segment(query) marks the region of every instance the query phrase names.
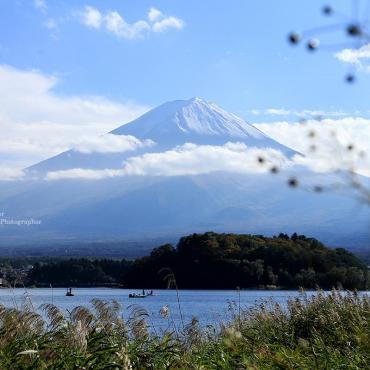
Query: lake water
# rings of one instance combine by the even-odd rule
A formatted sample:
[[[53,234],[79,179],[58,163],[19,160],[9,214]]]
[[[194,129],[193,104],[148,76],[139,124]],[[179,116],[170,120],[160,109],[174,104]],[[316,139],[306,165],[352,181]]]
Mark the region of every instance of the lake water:
[[[129,299],[128,295],[133,292],[142,293],[140,291],[121,289],[97,288],[77,288],[73,290],[74,297],[65,297],[66,289],[62,288],[35,288],[29,289],[17,288],[15,289],[0,289],[0,303],[6,306],[16,307],[20,308],[29,297],[36,310],[42,303],[53,303],[67,312],[77,306],[84,306],[91,307],[91,299],[96,298],[104,300],[116,300],[121,304],[124,317],[128,318],[132,309],[132,305],[139,305],[149,313],[150,319],[155,326],[163,328],[168,320],[163,319],[159,313],[162,307],[167,306],[171,312],[171,316],[176,323],[180,324],[180,317],[176,294],[175,290],[154,290],[155,295],[142,299]],[[239,297],[237,291],[213,290],[179,290],[182,312],[185,324],[189,323],[193,317],[197,318],[202,326],[227,320],[233,317],[229,307],[234,302],[237,308]],[[240,303],[242,308],[251,307],[267,299],[283,304],[290,298],[299,296],[299,291],[277,291],[248,290],[240,292]],[[316,293],[309,291],[308,296]]]

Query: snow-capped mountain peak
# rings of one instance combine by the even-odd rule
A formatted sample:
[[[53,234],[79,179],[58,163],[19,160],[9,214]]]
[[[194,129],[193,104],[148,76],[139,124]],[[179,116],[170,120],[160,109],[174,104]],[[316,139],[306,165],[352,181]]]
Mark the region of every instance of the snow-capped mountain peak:
[[[164,139],[166,142],[170,139],[178,140],[181,136],[188,141],[194,139],[197,143],[201,136],[212,136],[236,139],[251,138],[259,140],[267,139],[267,136],[241,118],[233,114],[227,112],[215,104],[204,100],[200,98],[196,97],[188,100],[179,100],[166,103],[152,110],[135,120],[114,130],[113,134],[125,135],[129,134],[141,138],[149,138],[160,142]]]
[[[28,173],[42,175],[50,171],[57,171],[78,168],[98,169],[111,168],[121,168],[123,161],[132,156],[155,152],[163,152],[187,143],[199,145],[210,145],[218,146],[233,142],[243,143],[248,147],[269,148],[278,150],[288,157],[297,153],[272,139],[241,118],[224,110],[215,104],[199,98],[194,98],[187,100],[178,100],[165,103],[151,110],[135,120],[123,125],[112,131],[104,146],[117,144],[111,137],[117,135],[124,135],[131,143],[138,143],[142,145],[134,145],[134,150],[123,150],[119,152],[114,150],[98,151],[71,150],[27,168]],[[149,142],[153,145],[144,145]]]

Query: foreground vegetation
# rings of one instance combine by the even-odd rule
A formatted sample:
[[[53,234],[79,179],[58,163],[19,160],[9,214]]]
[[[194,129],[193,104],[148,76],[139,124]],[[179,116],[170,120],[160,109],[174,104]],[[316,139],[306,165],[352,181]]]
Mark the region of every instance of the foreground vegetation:
[[[132,261],[99,259],[74,259],[44,260],[34,263],[21,283],[30,286],[105,286],[119,285],[129,288],[149,289],[166,287],[163,274],[158,273],[164,268],[171,268],[175,273],[179,288],[206,289],[234,289],[238,286],[242,288],[282,288],[295,289],[301,287],[312,289],[318,287],[328,289],[335,287],[350,289],[367,289],[369,281],[367,266],[351,253],[342,248],[332,249],[326,247],[316,239],[296,234],[289,236],[283,233],[273,238],[255,235],[219,234],[210,232],[202,234],[195,234],[181,238],[176,248],[167,244],[153,250],[149,256]]]
[[[266,302],[251,309],[236,306],[233,318],[229,323],[221,323],[216,327],[201,328],[195,317],[189,325],[177,327],[172,319],[171,313],[166,306],[161,311],[164,322],[168,323],[168,329],[162,332],[150,325],[151,320],[146,311],[135,306],[127,319],[123,318],[119,304],[115,302],[92,301],[93,309],[77,307],[66,315],[52,304],[43,305],[44,317],[35,311],[30,301],[21,309],[0,307],[0,369],[195,369],[365,369],[370,367],[370,297],[334,291],[329,295],[319,292],[309,299],[303,292],[300,298],[290,300],[284,308],[272,302]]]

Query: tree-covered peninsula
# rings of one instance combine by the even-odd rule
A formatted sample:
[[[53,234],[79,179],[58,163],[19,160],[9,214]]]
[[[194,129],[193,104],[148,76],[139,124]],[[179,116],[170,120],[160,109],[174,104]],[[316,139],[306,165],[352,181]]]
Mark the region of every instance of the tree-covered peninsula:
[[[188,289],[209,289],[262,288],[282,288],[295,289],[300,287],[329,289],[336,287],[347,289],[365,289],[368,285],[369,276],[367,266],[354,255],[342,248],[329,249],[316,239],[294,234],[290,236],[283,234],[272,237],[257,235],[220,234],[208,232],[201,234],[194,234],[181,238],[176,247],[170,244],[166,244],[154,249],[148,256],[140,258],[134,261],[98,259],[63,259],[40,261],[33,264],[26,276],[26,284],[30,286],[107,286],[117,285],[127,288],[165,288],[168,284],[166,277],[171,270],[179,288]]]

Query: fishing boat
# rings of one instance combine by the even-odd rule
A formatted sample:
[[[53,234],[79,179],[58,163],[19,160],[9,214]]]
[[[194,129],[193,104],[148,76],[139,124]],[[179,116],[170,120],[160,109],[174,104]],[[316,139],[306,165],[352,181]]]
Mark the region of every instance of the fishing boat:
[[[72,288],[67,288],[67,292],[66,292],[65,296],[74,296],[74,294],[72,292]]]
[[[150,292],[146,292],[143,290],[141,294],[139,293],[131,293],[129,294],[129,298],[145,298],[149,296],[153,296],[153,291],[151,290]]]

